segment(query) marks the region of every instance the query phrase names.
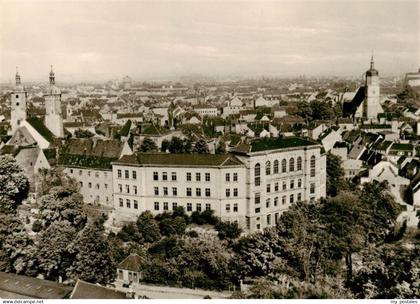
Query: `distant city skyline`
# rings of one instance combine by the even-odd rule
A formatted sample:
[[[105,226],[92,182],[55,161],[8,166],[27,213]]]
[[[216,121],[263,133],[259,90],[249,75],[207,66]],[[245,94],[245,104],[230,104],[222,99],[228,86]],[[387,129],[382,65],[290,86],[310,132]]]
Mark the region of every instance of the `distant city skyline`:
[[[195,74],[212,77],[226,77],[231,76],[252,77],[265,76],[269,77],[320,76],[360,76],[369,68],[370,56],[374,52],[376,67],[382,76],[402,74],[420,69],[419,1],[280,1],[274,2],[170,1],[166,2],[152,1],[10,1],[5,0],[0,5],[0,82],[7,82],[14,79],[15,70],[17,65],[24,81],[47,81],[51,63],[56,71],[58,81],[102,81],[129,76],[136,80],[169,79]]]

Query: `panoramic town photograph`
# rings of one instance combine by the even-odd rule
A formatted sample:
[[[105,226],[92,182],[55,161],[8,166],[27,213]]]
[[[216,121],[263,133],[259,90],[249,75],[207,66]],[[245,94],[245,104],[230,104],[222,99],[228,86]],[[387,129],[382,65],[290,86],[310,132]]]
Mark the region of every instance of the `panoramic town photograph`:
[[[141,299],[180,300],[227,299],[310,299],[361,302],[363,298],[386,303],[415,303],[420,300],[420,0],[299,0],[271,1],[165,0],[0,0],[0,303],[49,302],[84,299],[137,301]]]

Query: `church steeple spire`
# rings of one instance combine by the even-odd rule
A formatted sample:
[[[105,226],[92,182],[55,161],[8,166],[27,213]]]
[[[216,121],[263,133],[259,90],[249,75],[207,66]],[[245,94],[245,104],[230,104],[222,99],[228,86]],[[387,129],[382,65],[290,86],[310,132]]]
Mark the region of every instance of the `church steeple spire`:
[[[373,50],[372,52],[370,64],[370,67],[368,71],[366,73],[366,77],[371,76],[378,76],[379,73],[378,72],[375,68],[374,65],[374,61]]]
[[[53,71],[53,67],[51,64],[51,70],[49,76],[50,85],[55,85],[55,75]]]
[[[370,65],[370,69],[373,70],[374,70],[374,60],[373,53],[372,53]]]
[[[16,74],[15,78],[16,82],[16,86],[22,85],[21,84],[21,80],[20,75],[18,71],[18,67],[16,67]]]

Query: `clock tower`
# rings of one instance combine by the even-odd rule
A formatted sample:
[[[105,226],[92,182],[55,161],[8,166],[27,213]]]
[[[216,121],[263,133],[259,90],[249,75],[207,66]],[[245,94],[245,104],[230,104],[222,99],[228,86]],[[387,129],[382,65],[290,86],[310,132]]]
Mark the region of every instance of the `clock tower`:
[[[379,113],[383,113],[383,110],[380,104],[380,90],[379,77],[379,73],[374,67],[374,60],[372,55],[371,59],[370,68],[367,72],[366,70],[365,85],[365,103],[363,109],[363,115],[365,119],[370,120],[376,121],[378,117],[377,117]]]
[[[47,89],[47,93],[45,95],[45,104],[46,112],[45,121],[45,125],[55,136],[59,138],[63,138],[64,134],[62,114],[61,105],[61,92],[55,85],[55,75],[51,65],[51,70],[49,76],[49,85]]]
[[[21,83],[20,75],[16,67],[15,86],[13,91],[11,94],[11,123],[12,135],[18,129],[22,121],[26,120],[27,116],[27,93]]]

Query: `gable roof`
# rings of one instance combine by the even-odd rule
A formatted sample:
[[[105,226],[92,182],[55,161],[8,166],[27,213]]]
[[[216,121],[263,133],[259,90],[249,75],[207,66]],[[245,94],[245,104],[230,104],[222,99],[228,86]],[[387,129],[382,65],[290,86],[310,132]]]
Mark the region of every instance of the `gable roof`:
[[[41,135],[49,142],[52,143],[54,140],[54,136],[52,132],[46,127],[44,123],[40,118],[36,117],[30,117],[26,119],[29,124]]]
[[[124,143],[117,140],[103,140],[90,138],[88,139],[69,139],[64,146],[60,149],[58,161],[59,165],[95,168],[107,169],[111,169],[111,162],[119,158],[124,147]]]
[[[46,280],[39,279],[10,273],[0,272],[0,291],[4,291],[15,294],[18,296],[23,296],[32,298],[43,299],[58,299],[67,298],[71,292],[72,288],[63,284]]]
[[[344,102],[343,105],[343,116],[345,117],[349,117],[354,115],[358,108],[362,103],[365,99],[365,86],[361,86],[354,97],[351,102]]]
[[[9,154],[13,156],[16,156],[20,150],[20,147],[16,145],[15,145],[5,144],[7,145],[3,145],[0,149],[0,155],[4,155]]]
[[[118,266],[117,268],[131,271],[139,272],[142,270],[143,260],[138,254],[131,254],[125,258]]]
[[[70,299],[125,299],[127,298],[125,293],[120,291],[115,290],[101,286],[82,281],[83,280],[78,280],[70,296]]]
[[[156,153],[140,153],[136,155],[125,155],[113,163],[114,164],[146,166],[195,166],[218,167],[239,166],[243,166],[242,162],[233,155],[229,154],[178,154]]]
[[[247,153],[263,151],[272,150],[300,147],[319,145],[317,142],[314,142],[307,139],[291,136],[293,137],[275,138],[267,138],[255,140],[249,144],[245,143],[238,145],[235,150],[236,152]]]
[[[25,126],[20,126],[14,133],[8,142],[9,145],[13,145],[24,146],[33,145],[37,143],[33,136]]]

